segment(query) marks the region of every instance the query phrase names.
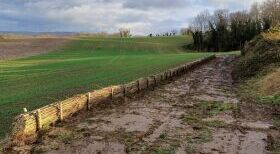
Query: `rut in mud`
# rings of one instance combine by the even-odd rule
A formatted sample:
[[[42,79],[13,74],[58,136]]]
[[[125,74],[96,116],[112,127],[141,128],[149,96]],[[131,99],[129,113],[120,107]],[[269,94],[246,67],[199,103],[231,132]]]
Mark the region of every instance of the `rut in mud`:
[[[111,102],[95,108],[92,112],[79,115],[52,129],[40,138],[36,144],[30,147],[24,148],[36,152],[59,153],[148,153],[214,153],[266,153],[266,149],[268,137],[267,133],[271,126],[269,121],[260,121],[261,119],[251,119],[239,115],[243,112],[239,105],[240,103],[233,91],[230,63],[235,57],[227,56],[218,58],[192,72],[158,87],[152,91],[146,92],[133,97],[124,102]]]

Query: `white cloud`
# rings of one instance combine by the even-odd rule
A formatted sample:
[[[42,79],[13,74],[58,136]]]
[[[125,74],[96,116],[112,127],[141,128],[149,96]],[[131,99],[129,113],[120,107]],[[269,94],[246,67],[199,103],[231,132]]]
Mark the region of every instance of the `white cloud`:
[[[255,2],[261,3],[262,2],[266,0],[209,0],[209,2],[213,4],[214,5],[215,5],[220,8],[225,8],[230,9],[232,5],[235,5],[240,7],[240,9],[247,8]]]
[[[9,19],[19,22],[19,30],[23,29],[28,27],[21,26],[21,22],[27,20],[32,23],[28,28],[28,29],[32,30],[32,25],[40,25],[38,22],[45,25],[41,31],[53,31],[69,29],[73,31],[107,31],[112,32],[116,31],[121,27],[131,28],[135,34],[141,34],[153,32],[161,32],[168,31],[174,28],[187,25],[191,18],[201,11],[207,9],[211,11],[216,8],[225,7],[232,10],[243,9],[249,6],[254,0],[171,0],[121,0],[18,0],[5,2],[0,2],[0,17],[2,16]],[[35,27],[40,30],[40,26]]]

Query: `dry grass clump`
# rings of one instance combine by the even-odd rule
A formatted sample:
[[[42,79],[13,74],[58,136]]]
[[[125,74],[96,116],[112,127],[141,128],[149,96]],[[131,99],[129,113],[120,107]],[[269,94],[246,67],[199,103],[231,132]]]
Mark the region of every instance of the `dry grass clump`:
[[[271,29],[267,32],[262,34],[266,39],[275,40],[279,40],[280,38],[280,26],[278,26],[276,27]]]
[[[258,84],[259,84],[260,88],[260,92],[265,95],[275,96],[276,95],[280,95],[280,68],[279,68],[274,71],[270,73],[265,76],[264,77],[262,80],[260,80]]]

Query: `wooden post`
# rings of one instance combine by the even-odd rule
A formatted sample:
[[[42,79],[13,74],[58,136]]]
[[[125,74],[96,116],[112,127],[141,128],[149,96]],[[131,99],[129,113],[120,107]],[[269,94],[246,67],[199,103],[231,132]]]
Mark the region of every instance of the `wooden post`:
[[[127,86],[123,85],[123,96],[126,97],[126,87]]]
[[[147,82],[147,90],[149,87],[149,78],[146,78]]]
[[[36,117],[37,127],[37,131],[41,130],[42,126],[41,113],[40,109],[39,108],[36,112]]]
[[[126,104],[127,101],[126,98],[127,100],[126,95],[126,86],[124,84],[123,89],[123,99]]]
[[[115,88],[111,87],[111,99],[113,102],[114,98],[114,89]]]
[[[91,100],[91,94],[90,91],[87,95],[87,110],[90,110],[91,108],[91,104],[90,106]]]
[[[153,78],[154,83],[152,85],[152,89],[154,92],[155,88],[156,82],[155,80],[155,76],[151,76],[152,80]]]
[[[156,77],[156,75],[153,76],[154,80],[154,88],[157,84]]]
[[[137,80],[137,85],[138,91],[137,92],[139,93],[141,89],[140,88],[140,80],[141,79]]]
[[[62,102],[59,102],[59,120],[62,121],[63,121],[63,107]]]

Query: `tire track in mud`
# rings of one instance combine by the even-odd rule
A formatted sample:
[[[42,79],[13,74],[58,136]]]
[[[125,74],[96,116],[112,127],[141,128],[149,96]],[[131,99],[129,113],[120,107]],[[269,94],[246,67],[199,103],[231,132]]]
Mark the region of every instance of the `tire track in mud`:
[[[92,112],[79,115],[61,124],[61,126],[50,129],[50,131],[43,135],[38,142],[30,147],[26,148],[34,152],[39,151],[50,153],[151,153],[155,152],[178,153],[250,153],[259,154],[266,153],[266,144],[267,136],[266,132],[270,127],[269,123],[258,121],[251,121],[244,119],[240,119],[236,116],[238,107],[240,103],[233,91],[230,62],[235,58],[231,56],[219,57],[207,64],[164,85],[160,86],[151,91],[139,94],[130,98],[125,102],[120,101],[111,103],[106,103],[102,106],[96,107]]]

